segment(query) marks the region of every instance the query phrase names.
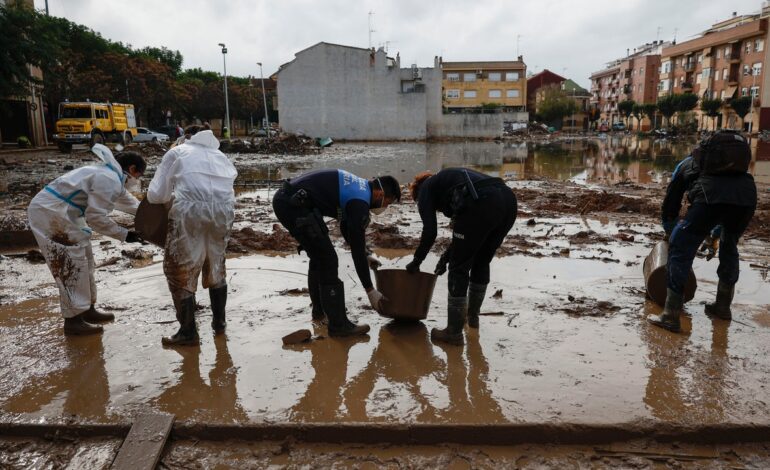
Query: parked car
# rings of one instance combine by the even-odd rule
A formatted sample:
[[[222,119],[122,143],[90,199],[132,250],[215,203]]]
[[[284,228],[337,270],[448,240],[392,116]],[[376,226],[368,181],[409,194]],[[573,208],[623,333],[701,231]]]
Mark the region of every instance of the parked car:
[[[137,133],[132,140],[135,142],[165,142],[169,141],[169,136],[163,133],[155,131],[142,127],[137,127]]]
[[[598,131],[601,132],[608,132],[609,130],[609,126],[605,123],[601,123],[598,127]]]
[[[617,123],[612,124],[612,130],[615,131],[625,131],[626,129],[626,127],[624,123],[620,122],[615,122]]]
[[[163,133],[167,135],[170,139],[174,140],[181,136],[179,132],[179,127],[174,125],[164,125],[156,128],[157,132]]]

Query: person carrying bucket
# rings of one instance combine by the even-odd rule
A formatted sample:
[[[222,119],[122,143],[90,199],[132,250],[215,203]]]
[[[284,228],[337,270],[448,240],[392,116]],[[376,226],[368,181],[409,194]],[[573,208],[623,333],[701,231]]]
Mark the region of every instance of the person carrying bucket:
[[[683,310],[683,292],[685,283],[698,249],[714,228],[721,225],[718,274],[719,280],[715,302],[706,305],[705,311],[708,315],[725,320],[732,319],[731,305],[734,295],[734,288],[739,276],[739,258],[737,243],[753,217],[757,202],[756,186],[753,178],[748,172],[751,156],[750,145],[737,131],[722,130],[700,142],[690,155],[677,165],[673,173],[662,206],[662,224],[670,242],[667,266],[667,294],[664,309],[661,314],[648,317],[650,324],[675,332],[680,332],[680,315]],[[678,220],[682,198],[687,191],[690,205],[684,219]]]
[[[448,280],[449,293],[447,315],[447,328],[431,330],[432,340],[463,345],[463,329],[467,319],[468,327],[479,328],[479,314],[490,278],[490,262],[515,222],[517,214],[517,200],[511,189],[500,179],[465,168],[446,168],[433,175],[428,172],[418,174],[410,187],[412,197],[416,201],[423,226],[420,243],[411,262],[406,267],[407,271],[416,273],[437,237],[437,225],[436,212],[441,212],[453,222],[452,240],[450,246],[439,262],[434,272],[439,275],[449,269]]]
[[[108,216],[115,209],[134,215],[139,204],[138,200],[126,190],[127,180],[140,178],[146,169],[146,163],[137,152],[122,152],[115,157],[107,147],[98,143],[90,150],[101,159],[102,164],[85,166],[71,171],[57,178],[46,186],[32,200],[28,208],[29,225],[59,289],[61,313],[64,318],[64,334],[69,335],[85,335],[102,333],[103,327],[93,324],[114,320],[114,315],[96,311],[95,306],[97,293],[94,272],[95,266],[91,244],[92,231],[126,242],[135,243],[142,241],[138,234],[120,226]]]
[[[369,325],[356,325],[348,319],[345,308],[344,285],[338,276],[338,258],[323,218],[328,217],[337,219],[343,236],[350,247],[356,271],[372,307],[379,312],[384,297],[373,285],[368,269],[378,267],[379,263],[369,252],[366,246],[365,231],[370,219],[369,212],[380,214],[391,204],[401,200],[401,187],[393,176],[382,176],[367,180],[343,170],[328,169],[311,172],[286,181],[273,197],[273,209],[280,222],[300,244],[300,250],[304,249],[310,258],[308,274],[308,287],[312,305],[312,318],[317,321],[328,320],[328,331],[330,336],[342,336],[365,335],[369,330]]]

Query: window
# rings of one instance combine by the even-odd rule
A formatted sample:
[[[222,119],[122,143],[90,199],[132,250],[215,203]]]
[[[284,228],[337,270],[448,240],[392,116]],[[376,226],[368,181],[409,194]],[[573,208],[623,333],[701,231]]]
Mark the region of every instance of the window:
[[[752,42],[750,41],[746,41],[744,45],[746,54],[747,54],[751,53],[752,49]]]
[[[459,73],[447,73],[446,75],[446,79],[451,82],[455,82],[460,80],[460,76]]]
[[[720,94],[720,99],[723,100],[725,99],[725,92],[726,94],[725,90],[722,90]]]
[[[754,48],[755,52],[762,52],[764,48],[764,40],[762,39],[756,39],[754,42]]]
[[[671,62],[669,61],[667,61],[663,63],[663,73],[665,73],[667,74],[671,72]]]
[[[519,90],[517,89],[508,89],[510,90],[506,90],[506,97],[509,98],[518,98],[519,96]]]
[[[476,80],[476,73],[464,73],[463,76],[463,81],[466,82],[475,82]]]
[[[753,74],[756,75],[761,75],[762,69],[762,64],[761,62],[757,62],[752,65]]]
[[[709,67],[707,67],[703,69],[702,74],[703,78],[704,78],[708,79],[711,75],[711,68]]]
[[[751,68],[748,66],[750,65],[743,65],[743,74],[744,76],[751,75]]]
[[[731,48],[730,46],[726,46],[724,50],[724,55],[725,59],[729,59],[731,54]]]
[[[759,86],[752,86],[750,90],[751,95],[754,99],[758,98],[759,94]]]
[[[728,78],[728,70],[727,68],[723,68],[722,74],[722,78],[723,80],[727,80]]]
[[[643,75],[644,73],[644,67],[640,67],[639,72],[640,75]]]
[[[475,90],[465,90],[463,96],[465,98],[476,98],[477,95]]]
[[[720,59],[721,55],[721,50],[719,49],[716,50],[716,54],[715,58],[717,59]]]
[[[450,90],[446,90],[446,98],[449,99],[459,99],[460,97],[460,90],[458,89],[448,89]]]
[[[506,72],[505,77],[505,81],[518,81],[519,79],[519,73],[517,72]]]
[[[696,74],[695,82],[696,84],[701,82],[702,80],[702,73],[697,73],[699,74]]]
[[[501,81],[501,73],[499,72],[490,72],[488,75],[488,80],[491,81],[497,82]]]
[[[741,96],[748,96],[748,88],[744,87],[742,88],[741,89]]]
[[[698,63],[702,63],[703,56],[702,54],[698,54],[697,57],[697,61]]]
[[[497,89],[492,89],[494,90],[489,90],[488,94],[489,98],[501,98],[502,94],[501,90]]]

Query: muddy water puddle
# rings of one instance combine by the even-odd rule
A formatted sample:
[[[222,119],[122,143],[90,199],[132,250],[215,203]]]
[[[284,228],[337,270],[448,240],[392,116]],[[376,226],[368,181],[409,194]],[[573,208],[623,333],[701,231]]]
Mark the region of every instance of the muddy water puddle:
[[[684,321],[685,333],[680,336],[646,326],[643,316],[660,310],[642,298],[640,257],[646,252],[644,246],[628,246],[613,254],[622,262],[512,255],[495,260],[486,302],[479,331],[468,330],[465,348],[432,345],[428,330],[445,323],[446,279],[439,279],[428,319],[423,324],[392,324],[369,309],[362,288],[347,275],[354,272],[348,253],[340,258],[341,275],[346,284],[347,305],[352,318],[373,325],[368,337],[341,340],[326,338],[325,326],[311,324],[307,295],[280,295],[285,290],[306,288],[307,259],[295,255],[284,257],[248,256],[228,260],[228,331],[226,337],[212,337],[207,294],[199,290],[198,325],[202,339],[200,348],[163,349],[159,338],[177,329],[160,265],[118,272],[100,285],[100,301],[118,317],[100,337],[64,338],[54,300],[32,300],[0,308],[1,369],[15,371],[0,380],[0,414],[5,421],[58,421],[71,419],[101,422],[124,421],[137,412],[151,409],[173,413],[181,420],[228,423],[251,422],[395,422],[440,423],[569,422],[612,423],[652,419],[690,424],[730,422],[770,422],[770,405],[766,399],[770,373],[770,331],[757,318],[770,302],[768,289],[753,289],[764,282],[756,271],[744,270],[733,324],[705,318],[701,303],[715,294],[714,266],[699,259],[695,268],[702,286],[688,308],[693,318]],[[316,339],[308,343],[284,348],[279,338],[299,328],[311,328]],[[562,309],[576,307],[575,298],[591,305],[615,306],[602,315],[569,314]],[[384,258],[385,267],[403,266],[409,258]],[[424,266],[432,267],[437,257],[431,254]]]

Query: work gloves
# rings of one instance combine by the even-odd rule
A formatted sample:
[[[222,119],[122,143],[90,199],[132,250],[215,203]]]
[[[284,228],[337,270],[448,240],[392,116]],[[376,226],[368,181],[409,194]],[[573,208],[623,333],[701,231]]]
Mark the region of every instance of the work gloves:
[[[705,238],[698,251],[705,255],[707,261],[710,261],[716,254],[718,250],[719,246],[719,237],[715,237],[711,234]]]
[[[379,312],[382,305],[382,301],[387,300],[383,294],[376,289],[372,288],[371,290],[367,291],[367,295],[369,299],[370,304],[372,308]]]
[[[144,241],[139,234],[135,231],[128,231],[125,241],[128,243],[143,243]]]
[[[418,258],[413,258],[411,262],[406,265],[406,271],[410,273],[414,273],[419,272],[421,263],[421,260],[417,259]]]
[[[379,269],[382,265],[382,264],[374,255],[370,254],[366,258],[370,269],[375,270]]]

